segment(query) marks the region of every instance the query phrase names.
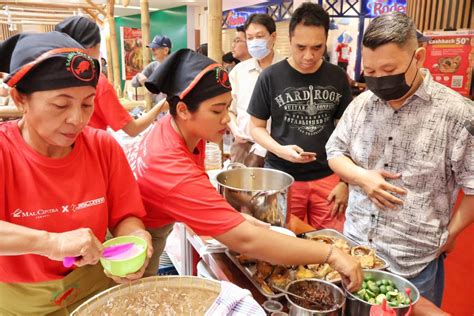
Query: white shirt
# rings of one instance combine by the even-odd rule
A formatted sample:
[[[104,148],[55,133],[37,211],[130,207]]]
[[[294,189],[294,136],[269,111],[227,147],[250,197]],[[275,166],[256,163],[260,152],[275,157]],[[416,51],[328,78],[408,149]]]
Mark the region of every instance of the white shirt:
[[[251,58],[239,63],[233,68],[229,75],[230,82],[232,87],[232,96],[231,111],[237,116],[236,124],[240,133],[242,134],[247,141],[254,143],[255,142],[250,133],[250,115],[246,112],[257,80],[262,70],[256,58]],[[260,156],[265,156],[267,150],[255,143],[250,151]],[[284,57],[274,53],[272,65],[284,59]]]

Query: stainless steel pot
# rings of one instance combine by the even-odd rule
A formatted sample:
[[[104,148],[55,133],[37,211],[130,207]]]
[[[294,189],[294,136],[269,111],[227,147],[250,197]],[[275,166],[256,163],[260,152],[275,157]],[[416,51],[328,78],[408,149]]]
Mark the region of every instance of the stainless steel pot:
[[[334,296],[335,302],[336,307],[330,310],[322,311],[318,311],[307,309],[295,303],[293,296],[287,294],[285,295],[288,301],[289,309],[289,315],[292,316],[339,316],[343,315],[343,310],[345,303],[346,298],[343,291],[335,285],[329,282],[323,280],[317,279],[305,279],[301,280],[295,280],[289,283],[286,288],[286,291],[293,292],[292,289],[293,286],[298,283],[311,283],[316,288],[321,291],[328,291]]]
[[[374,270],[364,270],[364,277],[372,277],[375,281],[383,279],[387,279],[392,281],[399,291],[404,291],[405,288],[411,288],[410,298],[413,306],[419,299],[420,295],[418,290],[412,283],[405,279],[399,276],[392,273],[386,271]],[[345,316],[369,316],[372,305],[346,290],[346,295],[347,299]],[[402,307],[390,307],[396,311],[397,316],[405,316],[410,306],[406,306]]]
[[[287,218],[288,201],[287,200],[289,187],[294,182],[294,178],[288,174],[284,172],[272,169],[262,168],[248,168],[241,164],[238,165],[232,164],[233,169],[220,172],[216,177],[219,193],[237,210],[251,215],[258,219],[269,223],[273,225],[285,227]]]

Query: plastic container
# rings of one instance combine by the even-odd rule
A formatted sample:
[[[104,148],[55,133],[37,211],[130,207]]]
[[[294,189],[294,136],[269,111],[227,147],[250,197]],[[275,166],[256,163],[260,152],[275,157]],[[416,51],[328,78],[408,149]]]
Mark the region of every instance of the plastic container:
[[[273,300],[266,300],[262,305],[264,309],[267,313],[272,314],[270,313],[280,312],[283,310],[283,306],[280,302]]]
[[[100,261],[105,270],[111,274],[115,276],[123,277],[129,273],[133,273],[141,269],[145,261],[146,257],[147,243],[144,239],[134,236],[121,236],[109,240],[104,243],[104,247],[120,244],[133,242],[137,246],[141,248],[135,253],[130,257],[123,259],[117,259],[111,260],[101,257]]]
[[[214,143],[208,143],[206,144],[205,157],[205,166],[206,170],[212,170],[221,169],[222,167],[222,153],[218,145]]]

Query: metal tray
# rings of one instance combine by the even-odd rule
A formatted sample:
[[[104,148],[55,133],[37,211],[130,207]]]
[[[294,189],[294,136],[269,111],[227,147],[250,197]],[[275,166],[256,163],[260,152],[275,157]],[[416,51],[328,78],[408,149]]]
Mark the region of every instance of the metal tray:
[[[344,235],[338,231],[333,229],[320,229],[322,230],[317,230],[304,233],[298,235],[298,237],[303,238],[310,238],[314,236],[323,235],[342,239],[347,241],[348,244],[351,248],[357,246],[361,245],[350,238]],[[374,267],[373,269],[378,270],[384,270],[388,268],[389,267],[389,263],[382,257],[377,254],[376,253],[376,257],[379,261],[383,262],[383,265],[378,267]]]
[[[238,254],[228,249],[224,252],[229,258],[237,267],[250,281],[258,290],[262,295],[269,299],[280,299],[286,295],[282,293],[273,294],[269,294],[264,291],[263,290],[260,285],[253,277],[256,271],[256,265],[242,265],[236,257]],[[308,238],[319,235],[324,235],[338,238],[346,240],[350,247],[361,245],[348,237],[333,229],[322,229],[304,233],[297,236],[303,238]],[[387,261],[383,258],[376,254],[376,258],[384,263],[384,265],[373,269],[380,270],[385,270],[389,265]],[[340,279],[335,281],[328,281],[336,284],[340,283]]]
[[[253,277],[256,271],[256,265],[250,265],[246,266],[242,265],[236,257],[238,254],[228,249],[224,251],[226,252],[225,253],[229,258],[242,272],[251,282],[258,290],[261,294],[269,299],[278,299],[283,297],[286,295],[283,293],[271,294],[267,293],[262,289],[260,285]]]

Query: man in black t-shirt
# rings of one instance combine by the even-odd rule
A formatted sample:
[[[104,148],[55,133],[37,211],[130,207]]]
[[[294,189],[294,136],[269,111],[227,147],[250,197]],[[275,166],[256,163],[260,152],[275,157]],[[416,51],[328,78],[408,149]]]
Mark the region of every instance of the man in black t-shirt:
[[[257,82],[247,111],[251,116],[251,133],[257,142],[269,151],[265,163],[265,167],[281,170],[292,175],[296,180],[290,189],[289,200],[289,211],[303,220],[306,216],[310,224],[316,228],[333,228],[342,231],[344,219],[343,213],[347,204],[348,188],[330,169],[326,158],[325,145],[335,127],[335,121],[339,119],[352,98],[347,76],[342,69],[323,60],[329,25],[329,16],[321,6],[311,3],[304,3],[294,12],[290,22],[290,35],[291,57],[272,66],[263,71]],[[265,127],[270,117],[272,121],[270,135]]]

